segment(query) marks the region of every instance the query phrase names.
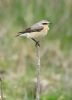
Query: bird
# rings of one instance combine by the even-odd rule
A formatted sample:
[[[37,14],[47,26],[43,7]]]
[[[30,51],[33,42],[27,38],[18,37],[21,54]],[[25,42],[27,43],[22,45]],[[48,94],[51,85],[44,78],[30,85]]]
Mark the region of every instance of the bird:
[[[36,44],[36,45],[40,46],[39,41],[39,39],[45,36],[46,35],[47,35],[49,28],[49,24],[50,22],[46,20],[42,20],[36,23],[30,27],[25,29],[25,30],[22,31],[17,33],[16,37],[19,36],[23,36],[33,40]]]

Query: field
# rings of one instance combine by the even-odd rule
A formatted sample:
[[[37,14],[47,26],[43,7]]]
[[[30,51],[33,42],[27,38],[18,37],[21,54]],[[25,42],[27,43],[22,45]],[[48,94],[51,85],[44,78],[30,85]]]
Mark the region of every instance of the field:
[[[35,46],[33,42],[34,41],[28,40],[30,39],[24,38],[16,37],[16,34],[20,31],[41,20],[45,19],[51,22],[50,26],[50,29],[47,36],[41,40],[40,55],[41,53],[41,100],[72,100],[72,0],[0,0],[0,70],[6,71],[3,75],[3,97],[7,100],[34,100],[35,96],[35,92],[36,74],[36,61]]]

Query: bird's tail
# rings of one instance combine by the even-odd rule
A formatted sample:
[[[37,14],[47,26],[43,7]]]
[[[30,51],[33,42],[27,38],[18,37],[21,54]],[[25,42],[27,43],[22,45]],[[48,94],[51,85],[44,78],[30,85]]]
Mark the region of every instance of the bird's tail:
[[[16,36],[17,37],[21,35],[23,33],[19,32],[18,32]]]

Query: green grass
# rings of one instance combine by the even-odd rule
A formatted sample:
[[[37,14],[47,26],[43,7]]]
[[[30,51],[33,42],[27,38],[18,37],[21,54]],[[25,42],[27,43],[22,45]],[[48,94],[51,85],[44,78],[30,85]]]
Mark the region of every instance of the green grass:
[[[41,100],[71,100],[72,98],[72,80],[72,53],[72,16],[71,11],[72,13],[72,1],[70,0],[1,0],[0,3],[0,69],[2,69],[6,71],[6,73],[4,76],[3,83],[3,87],[4,95],[6,96],[6,100],[34,100],[35,94],[35,85],[33,80],[34,80],[36,75],[35,66],[35,49],[34,45],[32,41],[25,38],[16,38],[16,33],[33,24],[34,23],[43,19],[46,19],[50,21],[51,22],[50,27],[50,29],[48,35],[42,40],[41,45],[41,77],[49,82],[47,87],[42,91],[41,96]]]

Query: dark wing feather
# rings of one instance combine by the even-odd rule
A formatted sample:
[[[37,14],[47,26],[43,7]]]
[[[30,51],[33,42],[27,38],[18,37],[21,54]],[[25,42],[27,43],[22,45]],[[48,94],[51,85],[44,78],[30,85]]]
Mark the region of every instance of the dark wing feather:
[[[39,26],[35,27],[37,26],[33,26],[31,27],[24,30],[25,31],[18,32],[17,36],[21,35],[22,34],[34,32],[40,32],[43,28],[43,26]]]
[[[28,33],[35,32],[39,32],[44,28],[41,26],[37,27],[34,27],[28,28],[21,32],[18,33]]]

